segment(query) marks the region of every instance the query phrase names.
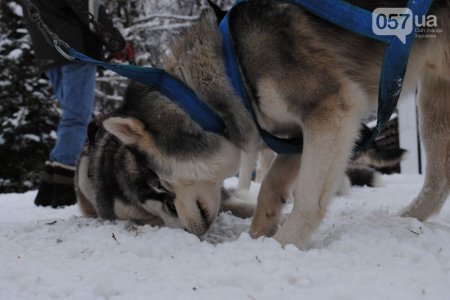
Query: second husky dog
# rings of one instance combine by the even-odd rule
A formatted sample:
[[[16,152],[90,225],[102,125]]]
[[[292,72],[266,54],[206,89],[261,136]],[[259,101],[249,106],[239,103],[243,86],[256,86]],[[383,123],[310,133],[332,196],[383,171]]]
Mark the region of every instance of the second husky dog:
[[[202,235],[208,229],[220,210],[231,211],[234,215],[244,218],[251,217],[254,211],[254,203],[239,200],[234,192],[221,188],[224,179],[233,175],[234,164],[228,161],[228,154],[237,151],[233,145],[208,136],[200,131],[196,124],[192,124],[176,106],[168,104],[159,94],[144,86],[132,83],[126,93],[123,106],[102,121],[102,127],[96,133],[95,142],[85,148],[77,166],[75,182],[78,202],[84,215],[111,220],[119,219],[132,220],[149,225],[163,225],[175,228],[183,228],[197,235]],[[200,154],[203,149],[208,149],[210,143],[220,147],[216,152]],[[160,122],[161,118],[170,119],[172,123]],[[190,163],[198,163],[197,170]],[[198,149],[195,156],[192,149]],[[177,154],[183,159],[177,161]],[[175,157],[166,159],[165,155]]]

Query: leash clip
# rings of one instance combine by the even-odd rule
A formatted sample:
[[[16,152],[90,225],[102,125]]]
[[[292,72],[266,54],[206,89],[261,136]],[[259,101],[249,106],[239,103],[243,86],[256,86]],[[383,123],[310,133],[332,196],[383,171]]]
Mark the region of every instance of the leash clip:
[[[69,47],[66,43],[61,40],[57,39],[53,39],[53,44],[58,53],[64,57],[66,59],[70,61],[75,61],[76,59],[75,57],[71,56],[65,52],[62,48],[68,49]]]

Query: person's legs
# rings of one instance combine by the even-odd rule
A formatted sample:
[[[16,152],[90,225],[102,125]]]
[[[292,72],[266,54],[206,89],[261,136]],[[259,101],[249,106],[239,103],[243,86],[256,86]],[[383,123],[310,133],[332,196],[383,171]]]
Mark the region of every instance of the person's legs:
[[[75,165],[86,140],[86,129],[92,114],[94,103],[94,97],[96,68],[95,66],[82,63],[75,63],[52,69],[46,72],[62,110],[61,119],[58,126],[56,143],[50,155],[50,162],[48,162],[41,178],[41,183],[38,194],[35,200],[36,205],[51,205],[54,207],[74,204],[76,200],[73,181],[74,175]],[[45,180],[49,178],[53,179],[50,183]]]
[[[91,117],[93,109],[96,71],[96,66],[82,63],[68,64],[61,67],[61,74],[60,89],[62,86],[61,98],[58,98],[62,112],[61,119],[57,131],[57,139],[56,144],[50,155],[50,161],[60,163],[69,166],[75,166],[80,153],[86,141],[86,129]],[[57,91],[54,92],[58,95]]]

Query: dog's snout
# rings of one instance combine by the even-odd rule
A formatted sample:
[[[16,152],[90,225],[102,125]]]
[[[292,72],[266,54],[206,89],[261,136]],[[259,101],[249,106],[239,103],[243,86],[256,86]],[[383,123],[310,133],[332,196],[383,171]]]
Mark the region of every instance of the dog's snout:
[[[198,236],[201,236],[207,232],[211,224],[212,224],[213,218],[210,218],[210,214],[207,209],[203,206],[201,201],[200,200],[196,200],[197,209],[198,209],[196,218],[191,220],[186,227],[185,230]]]
[[[177,194],[175,204],[182,226],[195,235],[200,236],[206,233],[218,215],[220,206],[220,186],[208,182],[206,183],[201,182],[191,186],[183,185]]]

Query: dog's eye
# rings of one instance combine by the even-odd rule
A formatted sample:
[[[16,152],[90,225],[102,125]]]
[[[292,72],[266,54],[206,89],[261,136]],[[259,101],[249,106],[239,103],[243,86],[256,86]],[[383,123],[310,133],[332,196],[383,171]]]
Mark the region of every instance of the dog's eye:
[[[159,186],[163,187],[161,188],[163,189],[168,192],[169,192],[173,190],[171,185],[168,182],[161,180],[159,182]]]
[[[154,182],[151,186],[156,192],[161,193],[170,193],[170,192],[166,187],[161,181],[156,181],[158,182]]]

